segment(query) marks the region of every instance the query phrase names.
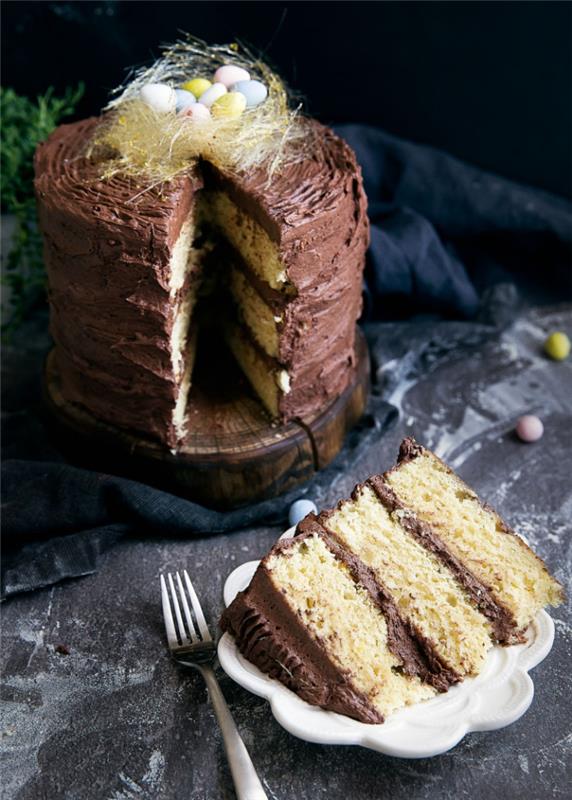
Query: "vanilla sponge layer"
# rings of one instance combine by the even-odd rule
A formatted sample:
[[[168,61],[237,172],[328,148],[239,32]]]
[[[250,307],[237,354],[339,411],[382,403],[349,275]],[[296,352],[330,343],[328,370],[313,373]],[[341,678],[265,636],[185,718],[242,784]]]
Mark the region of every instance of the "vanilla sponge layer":
[[[253,271],[273,289],[285,290],[289,287],[286,271],[279,254],[278,247],[270,238],[266,232],[254,219],[237,207],[234,203],[224,192],[216,191],[205,192],[204,204],[204,216],[219,229],[221,233],[234,247]]]
[[[189,394],[192,382],[192,375],[196,356],[197,340],[197,328],[195,327],[188,333],[184,363],[184,368],[179,384],[177,398],[173,412],[172,421],[179,441],[183,438],[186,433],[186,413]]]
[[[477,674],[482,667],[488,650],[492,645],[489,623],[483,615],[475,609],[453,575],[434,554],[428,551],[400,525],[398,516],[389,513],[369,486],[365,485],[360,488],[356,499],[345,501],[327,517],[325,524],[336,536],[343,546],[357,555],[363,563],[372,568],[381,584],[385,585],[392,596],[403,619],[407,619],[429,640],[445,664],[451,667],[462,677]]]
[[[175,312],[172,330],[170,339],[171,359],[173,369],[176,379],[180,380],[182,378],[186,368],[186,363],[185,355],[187,348],[187,344],[190,333],[192,316],[194,308],[196,304],[198,292],[198,285],[190,287],[185,297],[182,299]]]
[[[191,253],[193,240],[195,235],[195,226],[193,217],[191,214],[188,219],[184,222],[171,252],[169,275],[169,289],[171,297],[174,297],[179,290],[183,287],[187,275],[192,267],[194,262]]]
[[[288,372],[277,363],[275,367],[269,367],[268,360],[264,358],[250,342],[238,325],[230,321],[225,324],[225,340],[243,372],[253,387],[255,391],[272,417],[276,418],[280,416],[280,399],[290,391],[290,382]]]
[[[384,716],[401,707],[433,696],[436,691],[416,678],[401,674],[401,664],[388,648],[387,627],[385,617],[372,600],[367,590],[353,580],[346,566],[335,558],[320,536],[314,534],[295,544],[284,554],[270,556],[267,561],[272,581],[295,615],[301,618],[311,635],[318,641],[337,668],[350,676],[354,687],[364,694],[375,708]]]
[[[229,282],[231,293],[240,312],[242,320],[258,343],[270,357],[277,358],[279,353],[279,333],[277,325],[281,320],[280,315],[276,315],[270,307],[264,301],[240,269],[233,267],[230,271],[230,278]]]
[[[562,600],[562,588],[550,575],[543,564],[519,537],[505,531],[497,514],[480,503],[475,493],[430,452],[426,451],[411,460],[404,462],[386,475],[386,480],[403,503],[434,528],[449,550],[462,560],[466,567],[490,588],[494,597],[511,611],[519,627],[524,629],[545,605],[558,605]]]
[[[193,215],[190,215],[183,225],[171,252],[169,278],[169,292],[173,300],[179,295],[175,308],[169,343],[171,361],[174,377],[177,384],[176,402],[172,414],[172,422],[179,442],[186,432],[186,410],[192,379],[192,375],[196,353],[197,334],[196,327],[192,325],[192,318],[202,279],[200,268],[200,252],[193,247],[193,243],[196,231]],[[182,291],[185,283],[192,273],[196,273],[197,277],[196,281],[192,281],[186,291]]]

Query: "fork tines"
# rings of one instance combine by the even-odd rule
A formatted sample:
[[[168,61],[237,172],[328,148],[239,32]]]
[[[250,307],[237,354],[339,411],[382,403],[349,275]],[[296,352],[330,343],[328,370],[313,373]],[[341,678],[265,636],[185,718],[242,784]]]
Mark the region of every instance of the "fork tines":
[[[169,573],[167,577],[169,589],[163,575],[160,576],[163,613],[169,647],[172,650],[202,642],[211,642],[212,638],[198,598],[187,571],[183,570],[183,580],[179,572],[175,573],[175,578]],[[195,617],[194,622],[192,611]]]

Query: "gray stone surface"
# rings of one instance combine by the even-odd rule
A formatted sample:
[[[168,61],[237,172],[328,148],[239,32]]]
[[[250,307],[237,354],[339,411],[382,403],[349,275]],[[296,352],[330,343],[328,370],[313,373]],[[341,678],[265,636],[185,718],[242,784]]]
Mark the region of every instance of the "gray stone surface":
[[[216,722],[200,678],[172,663],[165,648],[159,602],[158,575],[185,565],[190,571],[212,622],[221,614],[223,581],[237,564],[262,556],[281,532],[278,528],[262,528],[189,541],[157,539],[126,540],[106,555],[100,573],[9,600],[3,605],[2,696],[3,797],[7,800],[190,798],[201,800],[235,797]],[[529,540],[570,592],[572,519],[572,363],[551,363],[540,351],[546,330],[572,329],[570,311],[531,311],[504,333],[479,339],[470,325],[430,322],[407,327],[390,324],[369,329],[380,366],[377,374],[383,395],[399,408],[399,420],[377,445],[365,452],[350,474],[338,474],[319,504],[325,507],[370,473],[392,465],[402,435],[412,434],[451,463],[470,484]],[[469,735],[447,755],[416,761],[396,760],[362,748],[321,746],[297,740],[277,725],[266,702],[250,694],[221,674],[222,687],[270,797],[281,800],[383,798],[529,798],[570,797],[572,733],[572,627],[569,603],[553,612],[557,636],[551,654],[532,672],[536,697],[526,716],[500,731]],[[524,412],[538,413],[545,422],[545,436],[535,445],[523,445],[511,433],[517,417]]]

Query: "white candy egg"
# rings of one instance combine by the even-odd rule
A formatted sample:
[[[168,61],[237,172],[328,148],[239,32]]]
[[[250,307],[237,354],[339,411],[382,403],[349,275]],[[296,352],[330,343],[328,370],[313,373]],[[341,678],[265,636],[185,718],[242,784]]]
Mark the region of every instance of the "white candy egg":
[[[290,506],[288,519],[291,526],[297,525],[300,521],[310,513],[317,513],[317,507],[312,501],[305,499],[301,499],[296,501]]]
[[[227,93],[227,87],[220,82],[214,82],[199,98],[199,103],[200,103],[210,108],[213,103],[223,95]]]
[[[158,113],[166,113],[175,111],[176,105],[176,95],[174,90],[166,84],[160,83],[151,83],[142,87],[140,91],[140,98],[151,108]]]
[[[267,88],[262,82],[255,80],[246,80],[235,83],[231,88],[231,92],[240,92],[245,96],[247,103],[247,108],[252,108],[257,106],[265,100],[268,94]]]
[[[248,71],[243,68],[231,65],[226,65],[217,69],[214,75],[214,81],[224,84],[227,88],[240,81],[246,81],[250,80],[250,75]]]
[[[179,112],[183,111],[191,105],[193,105],[197,102],[195,96],[191,92],[181,89],[175,89],[176,101],[176,111]]]

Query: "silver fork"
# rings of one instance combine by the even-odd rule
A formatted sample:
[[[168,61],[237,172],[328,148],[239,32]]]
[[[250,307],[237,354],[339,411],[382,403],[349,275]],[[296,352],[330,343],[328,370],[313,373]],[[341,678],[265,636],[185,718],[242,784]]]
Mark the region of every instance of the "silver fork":
[[[177,662],[194,668],[200,672],[205,681],[222,733],[225,750],[233,779],[238,800],[268,800],[264,790],[220,688],[212,666],[216,656],[216,646],[211,636],[198,598],[186,569],[183,573],[184,585],[179,572],[175,576],[175,582],[170,572],[167,577],[170,593],[163,575],[160,576],[163,613],[169,649]],[[195,626],[189,605],[189,597],[196,621]]]

